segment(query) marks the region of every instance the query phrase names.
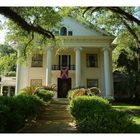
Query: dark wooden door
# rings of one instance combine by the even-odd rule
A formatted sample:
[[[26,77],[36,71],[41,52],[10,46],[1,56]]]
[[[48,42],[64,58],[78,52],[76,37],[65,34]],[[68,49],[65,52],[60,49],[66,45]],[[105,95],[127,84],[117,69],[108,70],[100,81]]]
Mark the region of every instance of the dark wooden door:
[[[68,93],[68,90],[72,89],[71,88],[71,78],[65,79],[58,78],[58,98],[66,98]]]

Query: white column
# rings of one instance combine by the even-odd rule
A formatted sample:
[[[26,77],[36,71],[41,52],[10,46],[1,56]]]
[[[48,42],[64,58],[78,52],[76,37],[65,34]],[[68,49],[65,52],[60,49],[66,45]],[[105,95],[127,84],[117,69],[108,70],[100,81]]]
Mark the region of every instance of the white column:
[[[16,72],[16,82],[15,95],[17,95],[21,89],[22,89],[28,86],[28,75],[29,77],[28,73],[29,69],[28,68],[28,64],[26,62],[21,64],[20,65],[18,61],[17,63]],[[20,55],[18,51],[18,59]]]
[[[19,84],[20,78],[19,80],[20,76],[20,73],[19,75],[20,71],[20,65],[17,61],[16,70],[16,84],[15,91],[15,95],[17,95],[19,91]],[[19,58],[19,51],[17,51],[17,58]]]
[[[109,48],[105,48],[103,49],[104,53],[104,69],[105,83],[105,97],[108,98],[113,98],[112,95],[111,84],[112,86],[111,81],[111,71],[110,67],[111,69],[110,64],[110,57]]]
[[[0,95],[3,95],[3,86],[1,84]]]
[[[51,83],[51,72],[52,62],[51,58],[52,60],[52,54],[50,46],[49,48],[48,46],[47,50],[46,63],[47,61],[46,68],[46,85],[50,85]]]
[[[10,88],[12,87],[8,86],[8,92],[7,96],[10,96]]]
[[[81,48],[77,48],[75,49],[76,53],[76,87],[79,87],[81,84],[81,55],[80,57],[81,53],[80,55]]]

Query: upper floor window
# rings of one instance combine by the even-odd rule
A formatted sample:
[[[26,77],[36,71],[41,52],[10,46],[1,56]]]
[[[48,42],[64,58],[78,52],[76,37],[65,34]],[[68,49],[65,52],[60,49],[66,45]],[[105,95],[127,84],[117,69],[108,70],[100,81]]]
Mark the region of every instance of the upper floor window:
[[[72,36],[73,34],[73,32],[72,31],[68,31],[68,36]]]
[[[60,35],[65,36],[67,36],[67,28],[66,27],[62,27],[60,30]]]
[[[65,27],[63,27],[59,30],[55,30],[54,33],[54,34],[58,36],[58,35],[65,36],[73,36],[73,31],[69,30]]]
[[[31,66],[34,67],[42,67],[43,65],[43,55],[41,54],[35,54],[34,56],[33,54]]]
[[[97,54],[87,54],[87,60],[86,58],[87,62],[87,67],[98,67],[98,63]]]

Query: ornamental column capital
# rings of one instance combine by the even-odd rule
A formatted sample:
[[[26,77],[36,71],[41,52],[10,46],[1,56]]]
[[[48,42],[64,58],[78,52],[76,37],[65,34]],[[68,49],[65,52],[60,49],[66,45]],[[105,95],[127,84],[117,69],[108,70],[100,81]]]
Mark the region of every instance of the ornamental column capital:
[[[103,46],[102,51],[110,51],[112,49],[108,46],[104,47]]]
[[[73,49],[76,51],[81,51],[82,49],[82,47],[77,47]]]

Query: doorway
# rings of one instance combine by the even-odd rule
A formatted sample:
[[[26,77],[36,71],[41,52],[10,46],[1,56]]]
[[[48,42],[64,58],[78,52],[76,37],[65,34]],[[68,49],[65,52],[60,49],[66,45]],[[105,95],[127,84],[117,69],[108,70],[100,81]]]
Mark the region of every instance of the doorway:
[[[65,79],[58,78],[58,98],[66,98],[69,90],[71,89],[71,78]]]

